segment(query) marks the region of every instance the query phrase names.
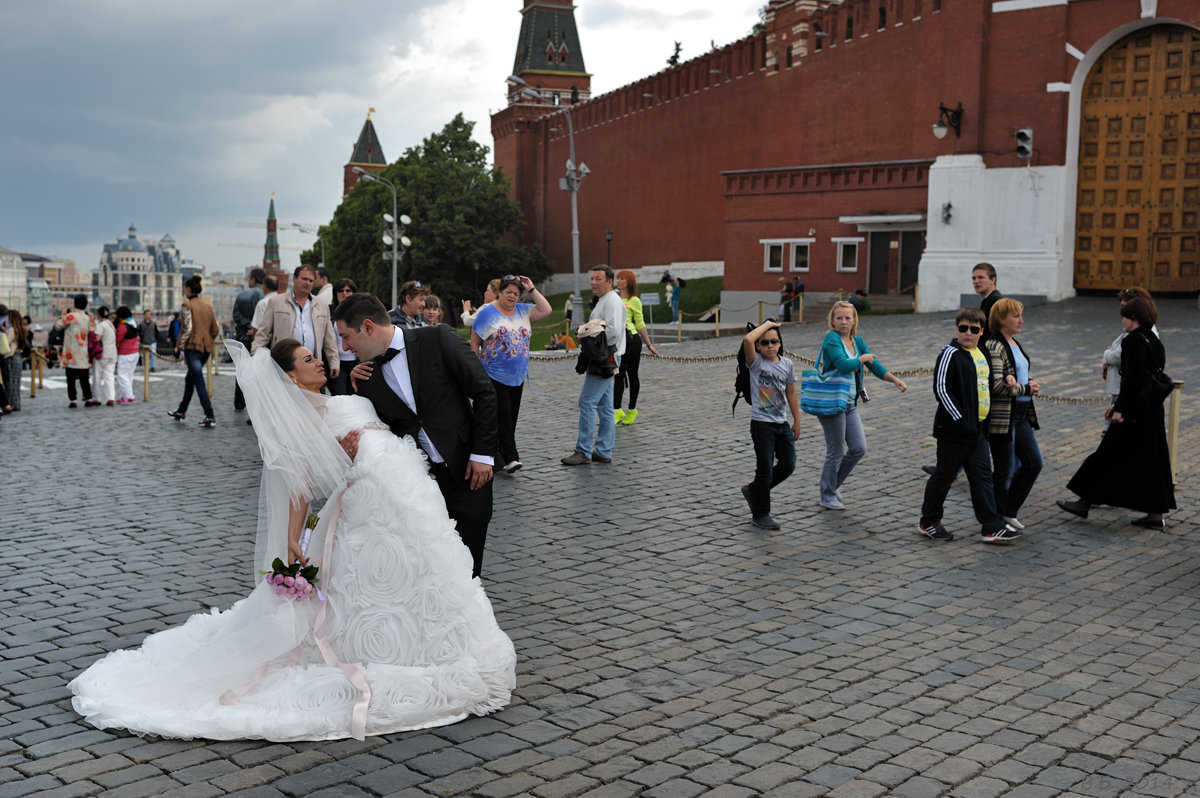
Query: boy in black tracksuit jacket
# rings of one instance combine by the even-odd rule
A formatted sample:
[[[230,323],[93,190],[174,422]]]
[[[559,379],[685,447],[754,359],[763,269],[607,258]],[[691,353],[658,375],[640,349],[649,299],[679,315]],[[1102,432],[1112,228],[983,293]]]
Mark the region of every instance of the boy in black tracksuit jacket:
[[[1020,536],[1020,532],[1007,524],[997,512],[993,489],[991,461],[985,422],[990,406],[990,361],[979,347],[979,340],[986,324],[980,308],[964,307],[954,317],[958,336],[942,349],[934,369],[934,393],[938,403],[932,435],[937,439],[937,464],[926,485],[919,529],[920,534],[938,540],[952,540],[954,536],[941,525],[945,498],[961,466],[968,478],[974,512],[981,526],[981,540],[987,543],[1008,543]]]

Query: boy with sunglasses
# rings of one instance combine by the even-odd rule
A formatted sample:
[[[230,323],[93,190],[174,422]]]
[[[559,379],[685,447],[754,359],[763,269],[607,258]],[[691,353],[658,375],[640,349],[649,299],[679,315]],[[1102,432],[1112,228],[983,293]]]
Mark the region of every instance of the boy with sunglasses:
[[[973,508],[981,527],[981,541],[992,544],[1008,544],[1022,534],[998,514],[994,498],[990,452],[984,423],[990,409],[990,365],[988,357],[978,347],[986,322],[980,308],[963,307],[955,315],[957,338],[944,347],[937,359],[934,371],[934,393],[938,403],[934,423],[933,435],[937,440],[937,464],[926,484],[919,528],[919,533],[936,540],[953,540],[954,536],[941,525],[945,499],[960,467],[965,471],[969,483]]]
[[[750,377],[751,416],[751,435],[756,457],[756,471],[754,481],[740,489],[750,508],[754,526],[777,531],[781,527],[770,515],[770,491],[793,472],[795,465],[794,441],[800,435],[799,413],[794,366],[790,358],[783,357],[779,323],[772,318],[746,334],[743,340],[743,350]],[[789,429],[786,409],[790,409],[794,424]]]

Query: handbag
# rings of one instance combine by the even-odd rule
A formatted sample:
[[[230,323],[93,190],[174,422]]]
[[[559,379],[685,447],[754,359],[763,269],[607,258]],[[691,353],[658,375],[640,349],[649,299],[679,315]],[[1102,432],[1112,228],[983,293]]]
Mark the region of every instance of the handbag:
[[[1152,409],[1162,405],[1174,389],[1174,382],[1161,368],[1150,374],[1148,380],[1143,384],[1140,397],[1143,404],[1148,408]]]
[[[803,412],[819,417],[837,415],[846,411],[853,403],[855,384],[854,375],[834,372],[823,374],[821,370],[821,354],[812,369],[804,369],[801,374],[801,386],[800,407]]]

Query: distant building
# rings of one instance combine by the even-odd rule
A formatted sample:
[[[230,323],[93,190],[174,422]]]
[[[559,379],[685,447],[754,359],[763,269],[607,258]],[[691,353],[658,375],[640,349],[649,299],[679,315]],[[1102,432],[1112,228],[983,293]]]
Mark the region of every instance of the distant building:
[[[154,311],[181,306],[183,299],[183,285],[185,266],[173,238],[168,234],[157,241],[142,241],[138,238],[136,228],[131,224],[126,238],[104,246],[98,270],[92,275],[92,284],[100,302],[111,307],[126,305],[138,313],[146,309]]]
[[[72,296],[81,293],[88,295],[90,301],[95,300],[90,278],[85,281],[78,275],[75,262],[71,260],[57,260],[32,253],[20,253],[27,281],[28,299],[28,314],[34,320],[49,318],[60,315],[72,306]]]
[[[24,311],[27,304],[27,288],[25,271],[20,255],[0,246],[0,303],[4,304],[11,308],[18,308]]]

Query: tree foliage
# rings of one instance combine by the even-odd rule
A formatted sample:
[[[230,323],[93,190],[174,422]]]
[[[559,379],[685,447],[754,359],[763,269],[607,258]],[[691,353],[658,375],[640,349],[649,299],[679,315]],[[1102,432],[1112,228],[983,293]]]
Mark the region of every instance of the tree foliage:
[[[675,41],[673,54],[667,60],[667,65],[673,67],[678,65],[681,59],[682,43],[679,41]]]
[[[406,233],[413,245],[399,263],[398,284],[419,279],[445,302],[479,298],[486,281],[503,274],[520,273],[540,282],[552,269],[540,252],[525,249],[513,243],[521,227],[521,210],[509,197],[509,182],[499,170],[492,169],[487,162],[488,148],[470,138],[474,125],[459,114],[438,133],[434,133],[379,173],[396,186],[398,212],[412,218]],[[382,252],[391,250],[380,241],[386,226],[381,214],[392,213],[392,195],[387,186],[362,179],[335,212],[330,224],[320,229],[335,280],[346,276],[354,280],[360,292],[372,293],[388,305],[391,292],[391,260],[385,260]]]

